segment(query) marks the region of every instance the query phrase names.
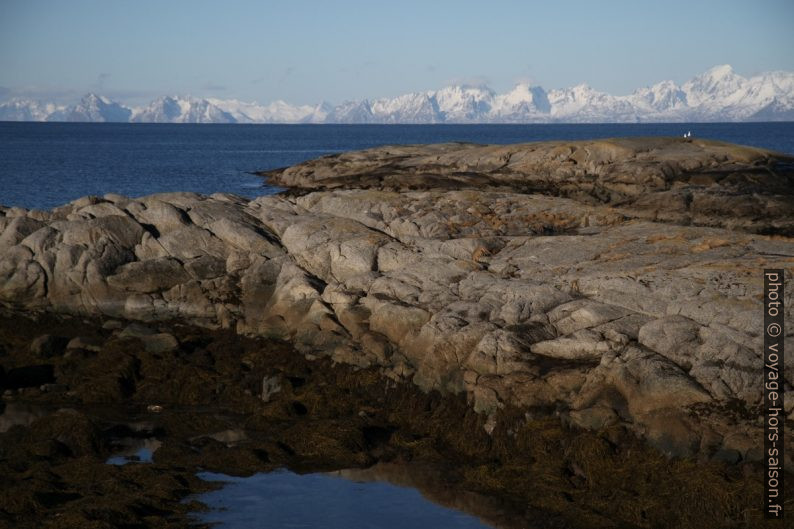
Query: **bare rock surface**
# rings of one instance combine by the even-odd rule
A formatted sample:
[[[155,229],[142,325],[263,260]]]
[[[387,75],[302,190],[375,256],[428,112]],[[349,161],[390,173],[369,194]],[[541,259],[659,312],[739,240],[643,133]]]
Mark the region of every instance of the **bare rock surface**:
[[[491,146],[460,144],[388,147],[322,158],[270,174],[271,183],[292,188],[293,192],[250,200],[226,194],[167,193],[133,199],[114,195],[84,198],[47,212],[0,207],[0,304],[23,311],[51,311],[148,322],[180,320],[211,328],[231,328],[242,334],[280,337],[292,341],[302,353],[363,367],[379,367],[389,378],[410,380],[424,389],[466,394],[476,410],[486,413],[508,406],[554,411],[571,423],[591,430],[622,423],[668,454],[685,456],[760,459],[759,407],[762,402],[762,269],[785,268],[787,299],[794,299],[794,188],[790,158],[759,149],[705,141],[654,138]],[[171,335],[149,336],[153,350],[173,348]],[[786,390],[794,380],[794,361],[784,367]]]
[[[626,138],[572,142],[557,141],[510,145],[447,144],[383,147],[325,157],[284,169],[264,173],[273,183],[287,187],[317,190],[351,187],[401,190],[437,188],[455,189],[493,187],[572,198],[586,204],[608,204],[629,217],[664,222],[724,227],[762,233],[794,235],[794,197],[791,186],[793,157],[760,149],[706,140],[656,137],[652,138]]]

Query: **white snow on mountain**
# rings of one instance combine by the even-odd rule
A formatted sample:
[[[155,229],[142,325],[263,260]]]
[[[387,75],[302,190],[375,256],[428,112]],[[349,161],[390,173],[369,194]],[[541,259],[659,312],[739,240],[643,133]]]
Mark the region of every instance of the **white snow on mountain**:
[[[719,116],[727,121],[752,119],[755,114],[775,103],[782,109],[794,110],[794,72],[772,72],[752,77],[748,79],[736,74],[728,64],[715,67],[685,83],[681,87],[686,96],[688,106],[691,114],[708,121],[711,116]]]
[[[748,81],[735,73],[730,65],[722,65],[715,67],[685,83],[682,88],[687,97],[687,101],[690,106],[701,106],[707,108],[718,108],[735,103],[741,95],[742,90]]]
[[[470,122],[487,121],[493,106],[496,94],[489,88],[485,86],[475,86],[462,85],[446,87],[431,93],[436,102],[445,122]]]
[[[69,107],[23,98],[15,98],[0,104],[0,121],[122,121],[176,123],[505,123],[570,122],[654,122],[794,120],[794,72],[774,71],[746,78],[734,72],[730,65],[720,65],[680,85],[668,80],[636,90],[628,95],[617,96],[598,91],[585,84],[567,88],[549,90],[523,82],[504,94],[498,94],[486,86],[453,85],[435,91],[408,93],[397,97],[348,101],[335,106],[325,102],[315,105],[295,105],[279,100],[266,105],[232,99],[205,99],[186,96],[166,96],[158,98],[142,108],[132,109],[96,94],[88,94],[76,105]]]
[[[636,90],[629,98],[630,102],[644,115],[649,115],[679,112],[687,108],[687,96],[685,92],[672,81],[663,81],[650,87],[646,87]]]
[[[56,105],[52,103],[43,103],[36,100],[25,98],[14,98],[4,103],[0,104],[0,121],[43,121],[47,120],[49,116],[64,112],[65,107]]]
[[[393,98],[384,98],[374,101],[370,107],[373,115],[373,120],[382,123],[440,123],[444,121],[436,100],[429,93],[410,93]]]
[[[327,122],[328,116],[334,109],[333,105],[325,101],[323,101],[314,107],[311,114],[303,119],[302,122],[307,123],[312,123],[319,124]]]
[[[64,120],[75,122],[128,122],[132,114],[132,110],[116,102],[112,101],[105,97],[90,93],[83,97],[79,104],[64,112]]]
[[[581,84],[571,88],[549,91],[548,96],[551,107],[550,115],[558,121],[587,122],[602,122],[606,121],[629,122],[637,120],[637,113],[635,108],[625,97],[613,96],[604,92],[600,92],[585,84]]]
[[[498,121],[509,122],[520,122],[528,119],[542,121],[551,111],[551,105],[547,93],[542,87],[530,85],[526,83],[520,83],[509,92],[495,97],[492,107],[492,113],[494,117],[499,117]]]
[[[190,97],[165,96],[152,101],[149,105],[134,112],[131,119],[132,122],[174,123],[236,123],[234,117],[207,100]]]
[[[360,101],[347,101],[333,108],[326,116],[325,122],[332,123],[357,123],[362,124],[375,122],[370,103],[367,99]]]
[[[276,101],[264,106],[254,102],[244,102],[236,100],[207,99],[211,104],[232,116],[237,123],[297,123],[312,119],[316,107],[307,105],[295,106],[280,100]]]

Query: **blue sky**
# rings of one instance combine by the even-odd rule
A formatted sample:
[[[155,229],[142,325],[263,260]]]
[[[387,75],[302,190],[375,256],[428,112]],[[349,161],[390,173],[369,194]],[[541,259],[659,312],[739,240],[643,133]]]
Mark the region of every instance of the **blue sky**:
[[[731,64],[738,73],[747,76],[770,70],[794,70],[794,2],[790,0],[616,1],[399,1],[274,1],[228,0],[224,1],[0,0],[0,98],[21,93],[69,99],[91,90],[136,103],[167,92],[268,102],[280,98],[294,103],[337,102],[366,97],[392,96],[411,91],[435,89],[453,82],[485,83],[500,92],[525,79],[550,89],[586,82],[597,89],[620,95],[666,78],[681,82],[717,64]]]

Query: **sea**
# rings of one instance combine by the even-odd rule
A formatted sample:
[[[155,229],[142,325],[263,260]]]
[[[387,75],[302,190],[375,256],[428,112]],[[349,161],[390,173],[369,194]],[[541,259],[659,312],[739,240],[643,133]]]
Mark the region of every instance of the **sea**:
[[[207,194],[225,192],[251,197],[278,192],[277,188],[265,185],[254,172],[288,166],[323,155],[384,145],[447,142],[470,142],[484,144],[498,144],[550,140],[569,140],[637,136],[667,136],[680,137],[689,131],[694,136],[766,148],[794,155],[794,122],[752,123],[598,124],[456,125],[268,125],[152,124],[0,122],[0,205],[39,209],[48,209],[86,195],[120,194],[135,197],[159,192],[190,191]]]

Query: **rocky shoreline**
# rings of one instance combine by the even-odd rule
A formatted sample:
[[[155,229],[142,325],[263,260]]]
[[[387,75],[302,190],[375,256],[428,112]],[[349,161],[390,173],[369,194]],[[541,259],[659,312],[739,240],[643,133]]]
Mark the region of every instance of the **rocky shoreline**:
[[[559,423],[594,433],[621,429],[667,455],[718,465],[751,466],[761,458],[761,269],[786,268],[786,296],[791,299],[794,256],[794,158],[758,149],[702,140],[651,138],[493,146],[462,144],[386,147],[326,157],[265,174],[271,183],[288,188],[286,193],[249,200],[230,195],[162,194],[134,199],[116,195],[83,198],[48,212],[0,207],[0,304],[21,314],[51,313],[163,325],[180,322],[219,332],[287,340],[302,356],[375,372],[384,380],[412,384],[423,391],[464,398],[482,421],[480,430],[492,434],[502,428],[500,416],[510,409],[552,416]],[[794,362],[785,363],[786,389],[794,378]],[[168,347],[168,336],[159,336],[151,347]],[[794,451],[789,434],[786,466]],[[794,402],[786,405],[790,429]]]
[[[486,433],[487,416],[474,412],[463,396],[420,391],[414,384],[386,379],[377,368],[353,368],[325,359],[308,360],[283,342],[182,325],[82,319],[44,314],[34,319],[3,311],[0,316],[4,394],[0,411],[0,527],[27,529],[205,527],[194,516],[205,508],[193,495],[220,486],[197,478],[199,470],[242,476],[285,468],[301,473],[328,472],[358,480],[380,480],[414,488],[436,503],[470,513],[496,528],[724,527],[731,526],[760,527],[761,471],[759,464],[669,460],[619,424],[594,432],[567,426],[552,414],[507,407],[495,413],[496,424]],[[110,455],[133,452],[140,444],[153,450],[151,460],[108,465]]]

